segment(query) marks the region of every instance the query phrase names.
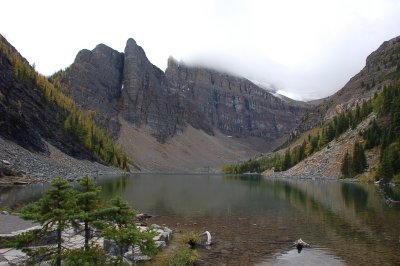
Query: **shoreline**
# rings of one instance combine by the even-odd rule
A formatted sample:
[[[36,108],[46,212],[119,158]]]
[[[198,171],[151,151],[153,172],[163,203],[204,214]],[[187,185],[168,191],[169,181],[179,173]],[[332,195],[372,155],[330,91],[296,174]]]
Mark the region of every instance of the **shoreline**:
[[[3,152],[0,155],[0,169],[6,170],[0,177],[0,185],[12,185],[15,183],[19,184],[46,183],[57,177],[62,177],[70,181],[73,181],[86,175],[94,177],[105,175],[124,175],[126,171],[113,167],[102,164],[98,162],[78,159],[64,153],[48,143],[49,154],[34,153],[4,138],[0,137],[0,150]]]

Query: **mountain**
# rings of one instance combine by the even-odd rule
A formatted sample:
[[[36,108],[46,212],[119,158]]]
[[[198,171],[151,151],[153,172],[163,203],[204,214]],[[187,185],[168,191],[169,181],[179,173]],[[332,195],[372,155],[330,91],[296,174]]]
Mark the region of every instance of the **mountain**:
[[[26,60],[9,44],[5,38],[0,35],[1,48],[0,53],[0,113],[2,114],[0,118],[0,135],[4,138],[8,139],[31,151],[45,154],[49,154],[48,147],[45,142],[48,142],[68,154],[83,159],[95,159],[89,152],[78,144],[68,135],[63,130],[63,121],[61,116],[65,116],[65,112],[59,105],[52,103],[46,103],[45,97],[45,93],[37,87],[35,78],[30,77],[35,76],[34,71]]]
[[[280,138],[298,124],[298,119],[304,112],[304,108],[289,104],[280,98],[276,97],[270,92],[257,86],[253,83],[246,79],[232,76],[227,74],[200,67],[192,67],[181,64],[172,58],[169,58],[166,72],[166,76],[170,86],[183,98],[195,105],[204,113],[207,123],[221,132],[225,134],[243,138],[248,137],[254,137],[266,139],[272,141]]]
[[[386,41],[376,50],[367,57],[365,67],[357,74],[348,81],[344,87],[331,96],[323,99],[323,102],[306,114],[299,126],[302,132],[308,130],[316,126],[325,121],[328,121],[336,115],[348,109],[355,108],[356,104],[360,105],[362,101],[370,99],[374,94],[382,91],[384,87],[390,84],[395,80],[400,77],[400,35],[390,40]]]
[[[96,122],[103,127],[109,129],[110,133],[115,134],[119,131],[120,126],[118,122],[119,104],[118,99],[120,98],[123,79],[122,73],[124,65],[124,55],[102,44],[100,44],[92,51],[86,50],[82,50],[76,55],[75,63],[64,71],[61,71],[56,74],[57,80],[52,80],[56,87],[60,88],[85,110],[95,111]]]
[[[75,177],[105,168],[99,164],[110,164],[121,167],[126,164],[126,158],[123,153],[104,132],[93,123],[92,119],[81,111],[72,100],[64,95],[49,82],[47,78],[37,73],[33,68],[4,37],[0,35],[0,157],[0,161],[7,166],[20,173],[25,173],[31,176],[53,178],[59,175]]]
[[[400,72],[400,35],[390,40],[386,41],[367,57],[365,66],[360,72],[350,79],[344,87],[333,95],[327,98],[318,106],[312,112],[307,114],[300,125],[304,130],[313,129],[304,133],[307,134],[313,134],[319,127],[320,123],[331,121],[347,110],[356,109],[357,105],[362,106],[362,102],[374,98],[376,94],[380,96],[373,100],[374,110],[370,115],[355,128],[350,129],[338,138],[329,143],[327,146],[293,167],[287,171],[286,175],[290,175],[321,176],[325,175],[333,177],[338,177],[342,175],[340,167],[346,152],[351,153],[356,142],[368,143],[367,137],[363,133],[368,131],[372,126],[375,120],[382,130],[377,137],[378,141],[386,142],[390,143],[388,135],[396,135],[391,133],[396,110],[397,109],[389,105],[396,105],[396,98],[387,101],[382,99],[387,97],[388,92],[384,90],[392,91],[399,86]],[[384,150],[381,143],[379,149],[370,147],[366,151],[368,166],[365,175],[372,179],[379,168],[379,163],[381,159],[381,152]],[[390,109],[385,112],[376,106],[387,106],[382,108],[384,109]],[[357,113],[357,109],[353,112]]]
[[[322,178],[357,177],[365,181],[375,181],[400,183],[400,170],[398,158],[400,158],[400,115],[400,36],[383,43],[379,48],[367,57],[366,66],[356,75],[340,90],[330,97],[312,102],[316,107],[310,110],[303,118],[299,126],[276,153],[265,156],[257,156],[239,164],[235,164],[225,167],[224,171],[229,173],[260,172],[267,176],[309,178]]]
[[[108,130],[125,149],[129,156],[145,170],[174,171],[193,171],[193,169],[217,169],[224,164],[256,153],[270,151],[296,126],[308,107],[285,101],[246,79],[230,75],[206,68],[189,66],[170,58],[168,62],[168,67],[165,73],[150,62],[143,49],[132,39],[128,39],[124,53],[120,53],[101,43],[91,51],[85,49],[79,52],[73,64],[66,69],[55,74],[51,80],[76,102],[82,108],[93,114],[96,121]]]

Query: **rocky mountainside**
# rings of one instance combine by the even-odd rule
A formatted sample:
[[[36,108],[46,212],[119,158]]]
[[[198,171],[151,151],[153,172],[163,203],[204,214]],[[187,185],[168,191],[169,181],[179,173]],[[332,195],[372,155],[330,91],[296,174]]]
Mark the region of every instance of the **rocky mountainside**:
[[[27,71],[34,71],[30,67],[28,62],[9,44],[5,38],[0,35],[0,41],[1,45],[0,54],[0,114],[0,136],[14,142],[28,150],[45,154],[49,154],[48,147],[45,142],[47,141],[62,151],[72,156],[84,159],[94,159],[87,150],[77,143],[68,135],[63,130],[63,123],[62,116],[66,113],[56,104],[46,102],[44,92],[36,87],[36,81],[28,76]],[[14,62],[10,60],[10,54],[19,61],[18,65]]]
[[[388,41],[386,41],[375,51],[367,57],[365,66],[361,71],[348,81],[344,87],[328,98],[324,99],[322,103],[308,113],[302,120],[299,127],[303,131],[309,130],[322,122],[330,119],[344,110],[351,108],[374,96],[375,93],[380,91],[387,85],[391,84],[395,80],[400,77],[400,35]]]
[[[138,128],[145,128],[162,143],[183,129],[185,122],[212,134],[211,128],[203,122],[203,115],[190,104],[186,103],[175,91],[170,89],[163,71],[152,64],[147,58],[144,51],[133,39],[128,39],[124,53],[120,53],[102,44],[98,45],[92,51],[84,50],[79,52],[73,64],[64,71],[57,72],[52,78],[54,83],[75,100],[81,108],[93,112],[97,121],[117,138],[119,133],[122,119],[130,122]]]
[[[175,93],[168,88],[164,73],[158,68],[150,63],[146,56],[144,51],[132,38],[127,41],[124,55],[123,84],[121,100],[123,104],[122,110],[122,114],[125,119],[139,128],[143,126],[150,128],[152,132],[161,142],[165,142],[168,137],[174,135],[183,122],[183,111],[180,104],[179,99]]]
[[[102,44],[97,46],[93,51],[83,50],[79,52],[73,64],[64,71],[56,74],[53,78],[54,82],[76,101],[83,109],[95,111],[98,122],[107,127],[117,138],[120,125],[119,119],[122,118],[140,128],[148,128],[152,134],[162,143],[182,131],[187,124],[213,135],[213,129],[217,129],[225,134],[237,137],[252,137],[261,138],[270,142],[282,137],[298,124],[299,119],[307,108],[294,103],[288,103],[275,96],[246,79],[237,77],[200,67],[190,67],[180,64],[170,57],[168,67],[165,74],[148,60],[144,51],[133,39],[128,39],[124,53],[120,53]]]
[[[359,133],[364,131],[371,126],[372,121],[376,118],[376,114],[372,113],[354,129],[350,129],[343,134],[336,140],[334,140],[321,150],[313,154],[286,171],[274,174],[277,176],[286,177],[313,178],[336,179],[342,176],[341,169],[341,165],[346,152],[352,152],[355,142],[362,141],[362,138]],[[376,150],[372,150],[367,152],[368,166],[367,172],[368,172],[375,168],[379,160]],[[268,176],[268,171],[264,174]]]
[[[86,174],[94,176],[101,172],[122,172],[117,169],[104,166],[104,161],[65,130],[65,122],[73,108],[75,113],[79,113],[72,101],[53,87],[46,78],[38,74],[8,41],[0,35],[0,172],[1,184],[7,183],[20,182],[20,178],[26,182],[34,182],[40,179],[49,179],[59,176],[70,178],[79,178]],[[9,177],[11,173],[18,173],[16,177]],[[95,125],[90,124],[93,130]]]
[[[109,129],[112,134],[117,134],[120,126],[118,122],[119,106],[119,99],[121,95],[121,89],[123,81],[124,55],[112,49],[105,45],[99,44],[93,51],[85,50],[81,50],[77,55],[74,63],[65,71],[61,71],[54,75],[59,78],[54,82],[57,87],[63,89],[64,93],[72,97],[83,109],[95,112],[96,121],[103,127]]]
[[[168,62],[168,67],[165,73],[149,61],[144,51],[133,39],[128,39],[124,53],[120,53],[102,44],[95,47],[92,51],[86,50],[79,52],[73,64],[66,69],[55,74],[51,79],[56,86],[61,88],[65,94],[70,95],[80,107],[93,114],[96,120],[107,129],[121,144],[132,158],[146,170],[186,170],[190,171],[194,168],[220,167],[224,163],[236,160],[246,154],[269,151],[296,126],[308,107],[294,102],[285,101],[245,79],[204,68],[187,66],[170,58]],[[200,141],[208,144],[217,143],[222,145],[220,150],[231,155],[216,157],[217,151],[206,153],[193,151],[193,147],[197,147]],[[132,143],[132,138],[141,139],[155,138],[145,146],[141,143]],[[165,154],[178,160],[171,159],[171,163],[165,166]],[[186,161],[189,167],[174,167],[181,161]],[[144,153],[148,154],[148,159],[157,161],[150,163],[142,158]],[[202,161],[204,166],[196,166],[196,161]],[[190,156],[181,150],[190,151]],[[199,153],[203,159],[199,160]],[[201,132],[194,134],[196,130]],[[229,142],[224,140],[230,138]]]
[[[305,109],[288,103],[275,96],[246,79],[232,76],[212,70],[200,67],[191,67],[177,61],[169,57],[166,75],[170,87],[176,91],[181,97],[195,105],[205,116],[207,123],[221,131],[222,133],[239,137],[257,137],[273,141],[282,137],[298,124],[299,117],[303,114]]]

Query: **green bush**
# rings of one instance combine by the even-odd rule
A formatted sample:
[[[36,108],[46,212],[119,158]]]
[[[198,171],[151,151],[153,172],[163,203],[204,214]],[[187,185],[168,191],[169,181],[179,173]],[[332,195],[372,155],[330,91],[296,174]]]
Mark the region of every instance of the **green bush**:
[[[189,244],[189,245],[193,246],[200,243],[200,237],[198,233],[191,231],[190,231],[183,234],[181,242],[185,245]]]
[[[392,182],[396,184],[396,185],[400,185],[400,174],[397,174],[397,175],[393,177]]]
[[[187,247],[182,247],[182,248],[173,253],[171,257],[168,262],[168,266],[189,266],[194,265],[195,261],[199,258],[199,256],[198,252]]]
[[[104,252],[102,248],[98,246],[93,246],[95,247],[92,247],[87,251],[84,250],[84,248],[70,250],[64,254],[64,259],[63,261],[64,265],[79,265],[83,266],[100,265],[106,265],[107,263],[107,256]]]

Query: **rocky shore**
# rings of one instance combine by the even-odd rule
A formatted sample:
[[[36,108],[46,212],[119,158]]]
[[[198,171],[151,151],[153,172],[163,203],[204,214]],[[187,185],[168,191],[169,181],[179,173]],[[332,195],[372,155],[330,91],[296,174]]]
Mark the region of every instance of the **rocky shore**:
[[[46,182],[54,178],[59,176],[67,178],[69,180],[74,180],[83,176],[88,175],[95,177],[103,175],[121,175],[125,173],[117,168],[104,165],[97,162],[76,159],[62,152],[47,142],[50,153],[49,155],[31,152],[12,142],[0,137],[0,168],[9,170],[19,174],[17,175],[6,175],[0,176],[0,183],[6,183],[25,182],[29,183],[38,182]]]
[[[14,214],[10,214],[4,211],[0,213],[0,224],[5,225],[4,228],[0,228],[0,243],[3,240],[12,238],[24,232],[40,228],[40,226],[29,221],[22,220],[21,218]],[[168,227],[155,224],[148,226],[138,224],[139,230],[144,231],[151,229],[156,232],[156,236],[153,238],[158,249],[162,249],[166,247],[172,238],[174,232]],[[29,258],[25,252],[12,248],[0,248],[0,265],[23,265]],[[81,248],[84,244],[84,236],[71,227],[63,232],[63,239],[65,239],[64,246],[70,248]],[[134,254],[132,258],[132,246],[130,247],[124,255],[124,261],[130,265],[133,257],[135,261],[144,261],[152,259],[144,254],[143,255],[138,245],[133,248]],[[118,255],[118,249],[114,241],[105,239],[102,237],[98,237],[95,241],[99,246],[103,248],[105,252],[111,256],[114,256]],[[45,248],[53,246],[54,244],[40,246]],[[34,249],[39,247],[30,247]],[[45,261],[43,265],[47,265]]]

